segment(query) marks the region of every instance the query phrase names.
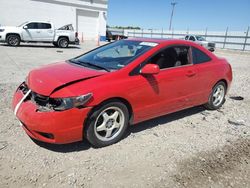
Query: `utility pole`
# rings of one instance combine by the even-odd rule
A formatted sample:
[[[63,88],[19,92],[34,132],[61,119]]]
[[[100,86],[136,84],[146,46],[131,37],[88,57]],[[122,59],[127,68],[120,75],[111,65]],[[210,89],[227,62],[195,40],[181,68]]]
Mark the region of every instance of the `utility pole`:
[[[173,17],[174,13],[174,9],[176,4],[177,4],[177,2],[173,2],[171,3],[172,9],[171,18],[170,19],[169,30],[171,30],[172,22]]]

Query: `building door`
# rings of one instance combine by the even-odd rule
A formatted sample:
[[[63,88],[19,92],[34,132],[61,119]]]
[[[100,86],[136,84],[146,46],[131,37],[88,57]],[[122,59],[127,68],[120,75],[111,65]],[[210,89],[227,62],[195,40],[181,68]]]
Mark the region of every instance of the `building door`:
[[[78,9],[76,11],[76,29],[78,32],[80,37],[83,35],[84,40],[96,40],[98,36],[99,28],[99,21],[98,23],[99,17],[99,12],[95,11],[82,10]]]

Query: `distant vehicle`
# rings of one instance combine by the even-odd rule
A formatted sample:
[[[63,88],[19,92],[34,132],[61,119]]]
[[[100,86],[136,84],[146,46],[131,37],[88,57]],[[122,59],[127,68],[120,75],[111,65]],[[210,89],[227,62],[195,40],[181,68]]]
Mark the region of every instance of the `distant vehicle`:
[[[197,35],[186,35],[185,38],[185,40],[188,40],[193,41],[197,43],[202,46],[203,46],[208,49],[208,50],[213,52],[214,50],[215,52],[215,43],[213,42],[206,41],[206,39],[201,36]]]
[[[110,31],[107,30],[106,33],[106,40],[110,42],[113,40],[117,40],[126,39],[129,37],[122,35],[118,34],[114,34]]]
[[[224,59],[218,57],[206,49],[192,42],[181,40],[141,39],[132,39],[120,40],[106,45],[69,60],[41,67],[30,72],[25,81],[16,90],[13,98],[12,107],[23,128],[30,137],[45,142],[61,144],[79,141],[85,138],[96,147],[101,147],[113,144],[122,139],[129,125],[195,106],[204,104],[207,109],[215,110],[220,108],[225,103],[225,96],[230,86],[232,79],[232,72],[230,64]]]
[[[34,42],[53,43],[53,45],[57,47],[64,48],[68,47],[69,44],[79,44],[78,33],[73,31],[75,30],[71,24],[66,25],[58,29],[55,29],[54,24],[50,22],[43,22],[29,21],[31,22],[26,22],[17,27],[5,26],[1,26],[0,29],[0,42],[6,42],[8,45],[13,46],[19,46],[21,41],[22,42]]]

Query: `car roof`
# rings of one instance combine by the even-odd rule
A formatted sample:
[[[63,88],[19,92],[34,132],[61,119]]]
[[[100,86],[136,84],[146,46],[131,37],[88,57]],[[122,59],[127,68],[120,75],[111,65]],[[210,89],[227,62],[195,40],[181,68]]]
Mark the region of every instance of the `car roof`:
[[[33,21],[26,21],[26,23],[31,23],[35,22],[40,23],[50,23],[51,24],[53,22],[49,21],[39,20],[35,20]]]
[[[181,39],[175,39],[171,38],[167,39],[163,39],[147,38],[129,38],[124,40],[136,41],[147,42],[160,43],[158,44],[167,43],[172,43],[176,42],[177,43],[190,44],[190,41],[188,41]]]

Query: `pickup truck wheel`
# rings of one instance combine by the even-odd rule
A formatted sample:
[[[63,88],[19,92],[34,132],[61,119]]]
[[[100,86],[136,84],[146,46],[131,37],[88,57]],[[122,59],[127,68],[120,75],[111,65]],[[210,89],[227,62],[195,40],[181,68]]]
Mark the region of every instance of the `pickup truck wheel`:
[[[20,37],[19,36],[14,34],[11,34],[7,36],[7,40],[6,40],[8,44],[8,45],[13,46],[18,46],[20,43]]]
[[[67,38],[63,37],[61,39],[60,37],[57,43],[60,48],[67,48],[69,44],[69,40]]]

